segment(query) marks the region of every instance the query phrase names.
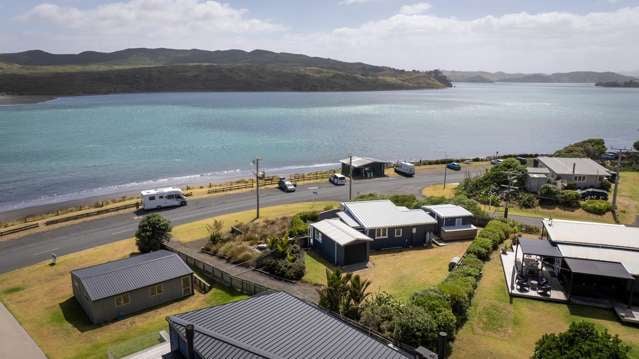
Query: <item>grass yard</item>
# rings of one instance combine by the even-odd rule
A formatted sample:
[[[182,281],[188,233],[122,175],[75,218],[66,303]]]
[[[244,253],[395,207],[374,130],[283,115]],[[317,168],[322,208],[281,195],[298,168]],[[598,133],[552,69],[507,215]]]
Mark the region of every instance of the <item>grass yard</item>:
[[[431,185],[426,187],[422,190],[422,195],[426,197],[438,197],[453,198],[455,195],[455,191],[459,184],[460,183],[450,183],[446,185],[445,189],[442,184]]]
[[[639,328],[622,325],[611,310],[604,310],[581,306],[576,306],[519,298],[515,298],[510,305],[506,289],[504,276],[499,259],[495,253],[492,260],[484,266],[484,274],[480,282],[469,313],[469,319],[459,332],[453,346],[452,358],[466,358],[470,357],[487,358],[530,358],[536,341],[545,333],[565,331],[572,321],[581,320],[590,321],[614,334],[618,334],[623,341],[632,346],[631,358],[639,358]]]
[[[448,263],[453,256],[461,256],[471,242],[455,242],[443,247],[437,247],[426,249],[391,250],[385,251],[371,252],[369,268],[354,272],[362,277],[371,281],[370,292],[385,291],[403,300],[407,299],[415,292],[442,281],[448,273]],[[306,256],[307,272],[302,280],[315,284],[326,284],[325,273],[326,265],[324,261],[318,259],[317,255],[312,254]]]
[[[223,222],[224,226],[223,231],[229,231],[230,227],[239,223],[247,223],[251,221],[255,218],[255,209],[251,210],[227,214],[174,227],[172,233],[173,237],[181,242],[185,243],[208,238],[209,234],[206,226],[212,224],[213,220],[217,219]],[[339,203],[328,201],[318,201],[316,202],[304,202],[261,208],[260,213],[261,218],[275,218],[285,216],[292,216],[299,212],[306,211],[321,211],[329,207],[335,208]]]
[[[134,241],[130,239],[101,246],[73,254],[59,257],[57,266],[51,267],[45,262],[0,275],[0,299],[39,345],[49,358],[105,358],[109,347],[123,343],[128,351],[137,351],[153,343],[153,333],[167,328],[165,316],[246,298],[245,296],[233,293],[223,288],[215,287],[205,295],[197,293],[191,297],[102,326],[91,325],[82,310],[73,297],[69,272],[74,269],[126,257],[136,250]]]

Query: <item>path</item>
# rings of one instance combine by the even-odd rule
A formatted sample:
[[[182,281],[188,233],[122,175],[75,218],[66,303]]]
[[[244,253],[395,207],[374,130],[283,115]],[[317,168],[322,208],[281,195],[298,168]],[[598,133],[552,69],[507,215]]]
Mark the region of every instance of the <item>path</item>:
[[[172,250],[176,252],[180,252],[225,272],[233,276],[258,284],[276,291],[283,291],[295,296],[314,303],[319,303],[319,297],[316,286],[303,282],[289,282],[276,279],[267,275],[248,268],[232,264],[223,259],[200,252],[200,250],[181,243],[177,241],[171,241],[166,245]]]
[[[0,305],[0,358],[5,359],[46,359],[45,355],[23,328],[1,302]]]

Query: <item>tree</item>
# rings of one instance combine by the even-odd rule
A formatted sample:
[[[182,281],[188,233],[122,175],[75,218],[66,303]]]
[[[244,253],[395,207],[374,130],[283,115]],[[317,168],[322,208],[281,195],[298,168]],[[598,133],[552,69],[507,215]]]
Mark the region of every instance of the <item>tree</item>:
[[[367,293],[367,290],[371,283],[369,280],[362,280],[359,275],[353,275],[350,279],[348,288],[349,292],[349,307],[347,310],[346,315],[351,318],[355,320],[359,320],[361,315],[361,308],[363,303],[370,293]]]
[[[604,140],[598,138],[594,138],[578,142],[567,146],[555,152],[554,155],[556,157],[588,157],[594,159],[599,159],[607,150]]]
[[[145,216],[139,224],[138,229],[135,234],[137,247],[141,253],[145,253],[161,249],[164,243],[170,240],[171,236],[170,232],[172,229],[170,221],[158,214],[150,214],[152,215]]]
[[[319,305],[338,314],[345,315],[354,320],[359,320],[361,314],[361,310],[365,300],[368,296],[367,289],[370,285],[370,281],[361,279],[359,275],[353,275],[350,273],[344,273],[338,269],[332,271],[326,270],[327,285],[318,290],[320,297]]]
[[[635,141],[633,145],[633,148],[637,151],[639,151],[639,140],[637,141]]]
[[[437,339],[437,324],[431,315],[423,308],[413,304],[409,304],[402,307],[400,315],[395,317],[393,326],[394,328],[393,337],[400,342],[415,347],[424,346],[433,349],[435,348]]]
[[[549,334],[544,334],[536,344],[533,356],[534,359],[618,359],[628,358],[630,347],[624,344],[617,335],[611,336],[606,329],[598,331],[593,324],[589,322],[581,321],[572,323],[566,332],[558,334],[553,333]]]
[[[212,244],[216,244],[221,242],[225,239],[222,233],[223,226],[223,222],[219,220],[215,219],[212,224],[208,224],[207,223],[206,228],[209,233],[209,242]]]

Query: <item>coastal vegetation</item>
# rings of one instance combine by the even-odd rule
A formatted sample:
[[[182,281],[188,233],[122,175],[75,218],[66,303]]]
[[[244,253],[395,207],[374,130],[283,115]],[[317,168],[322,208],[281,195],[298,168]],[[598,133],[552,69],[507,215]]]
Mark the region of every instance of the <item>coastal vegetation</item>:
[[[38,51],[31,51],[14,54],[0,54],[0,90],[0,94],[19,95],[45,95],[52,96],[119,93],[199,91],[360,91],[444,88],[452,85],[440,71],[407,71],[358,63],[348,63],[329,59],[260,50],[248,52],[238,50],[218,51],[156,49],[128,49],[111,53],[87,52],[75,55],[59,55]]]
[[[546,74],[537,73],[533,74],[496,72],[476,71],[445,71],[442,72],[453,82],[526,82],[549,83],[598,83],[611,82],[615,83],[636,80],[632,77],[612,72],[604,72],[582,71]]]
[[[587,157],[595,160],[599,160],[602,155],[608,150],[603,139],[599,138],[592,138],[577,142],[569,145],[561,149],[556,151],[552,156],[561,157],[579,157],[583,158]]]
[[[144,217],[140,222],[137,230],[135,234],[136,241],[136,245],[141,253],[145,253],[158,250],[162,248],[165,242],[169,241],[171,237],[171,222],[158,214],[152,214]]]

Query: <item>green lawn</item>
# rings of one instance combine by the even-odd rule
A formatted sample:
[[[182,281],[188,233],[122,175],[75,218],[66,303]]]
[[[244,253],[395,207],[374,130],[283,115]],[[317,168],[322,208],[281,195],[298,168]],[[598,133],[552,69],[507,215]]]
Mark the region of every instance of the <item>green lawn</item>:
[[[45,262],[0,275],[0,299],[37,343],[49,358],[105,358],[108,349],[114,347],[123,352],[134,352],[154,343],[154,334],[167,327],[166,316],[241,299],[246,297],[217,286],[205,295],[197,293],[188,298],[152,309],[106,325],[96,326],[89,323],[84,313],[73,297],[69,272],[74,269],[96,264],[125,257],[136,250],[134,241],[129,239],[97,247],[77,253],[59,257],[57,265],[52,267]]]
[[[580,306],[576,306],[519,298],[515,298],[511,304],[506,290],[503,271],[498,257],[494,255],[492,260],[486,264],[482,278],[472,304],[468,321],[459,332],[453,346],[452,358],[466,358],[470,357],[487,358],[526,358],[531,356],[536,341],[545,333],[564,331],[568,328],[570,322],[577,320],[588,320],[618,336],[632,347],[631,358],[639,358],[639,328],[622,325],[612,311]]]
[[[370,264],[368,268],[356,271],[361,277],[371,281],[370,292],[385,291],[403,300],[407,299],[415,292],[436,284],[443,280],[448,273],[448,263],[453,256],[461,256],[471,242],[454,242],[442,247],[418,249],[394,250],[371,252],[369,259]],[[302,280],[315,284],[325,284],[325,262],[312,253],[306,256],[306,274]]]

